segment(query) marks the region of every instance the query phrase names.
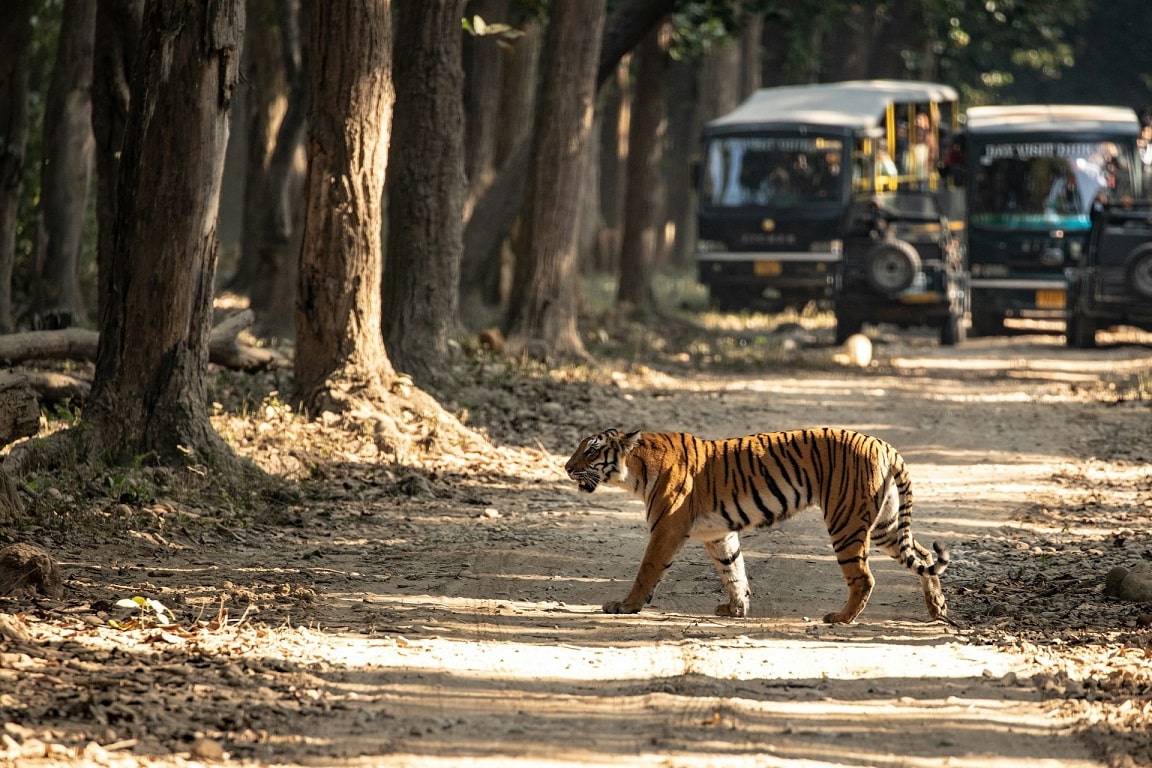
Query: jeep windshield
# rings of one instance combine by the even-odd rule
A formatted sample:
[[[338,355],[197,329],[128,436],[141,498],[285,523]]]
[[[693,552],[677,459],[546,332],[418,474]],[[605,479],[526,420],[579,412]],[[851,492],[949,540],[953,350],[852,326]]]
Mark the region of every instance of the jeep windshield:
[[[704,173],[702,177],[701,204],[706,209],[744,208],[753,207],[770,210],[825,203],[843,205],[850,192],[844,176],[845,153],[842,138],[837,136],[763,136],[749,137],[730,136],[714,139],[707,144]]]
[[[974,225],[1011,229],[1024,227],[1049,226],[1088,228],[1092,202],[1100,195],[1112,198],[1131,195],[1132,179],[1127,156],[1111,141],[1009,141],[984,144],[972,179],[970,222]]]

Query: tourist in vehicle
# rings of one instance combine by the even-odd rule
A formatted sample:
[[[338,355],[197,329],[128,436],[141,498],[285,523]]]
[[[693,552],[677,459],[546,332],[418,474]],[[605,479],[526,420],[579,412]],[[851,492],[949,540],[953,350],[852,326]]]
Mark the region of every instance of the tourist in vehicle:
[[[1141,165],[1142,197],[1147,198],[1152,198],[1152,115],[1148,115],[1146,120],[1142,124],[1137,141],[1137,148],[1138,158]]]

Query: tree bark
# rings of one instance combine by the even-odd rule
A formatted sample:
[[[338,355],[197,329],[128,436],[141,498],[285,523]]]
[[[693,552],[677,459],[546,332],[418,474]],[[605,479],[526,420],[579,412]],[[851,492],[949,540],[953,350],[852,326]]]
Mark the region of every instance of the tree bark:
[[[383,334],[388,355],[395,369],[409,373],[418,384],[437,383],[449,360],[449,341],[459,333],[459,284],[466,180],[463,161],[464,133],[462,47],[460,24],[465,0],[399,0],[396,18],[397,29],[393,76],[396,92],[388,173],[388,244],[385,264]]]
[[[10,0],[0,16],[0,50],[6,52],[0,58],[0,333],[10,332],[13,327],[11,287],[14,261],[18,206],[21,193],[28,128],[27,104],[29,71],[29,51],[32,33],[31,18],[36,3],[32,0]]]
[[[495,127],[493,154],[493,172],[481,187],[471,183],[469,199],[465,203],[465,241],[479,245],[474,249],[465,248],[462,253],[460,291],[461,314],[465,321],[480,321],[484,315],[483,306],[498,307],[502,301],[504,284],[503,243],[519,209],[530,142],[526,139],[530,134],[534,114],[539,55],[542,33],[540,24],[533,19],[525,24],[524,35],[502,46],[502,85],[497,112],[500,118]],[[519,171],[514,175],[496,171],[513,162]],[[503,186],[500,192],[489,194],[489,188],[498,178]]]
[[[626,189],[620,255],[620,270],[617,288],[617,305],[642,315],[655,308],[651,280],[653,266],[662,237],[663,225],[662,177],[660,170],[666,125],[666,98],[670,61],[668,54],[672,31],[669,23],[665,22],[653,28],[641,43],[636,54],[636,80],[639,85],[634,91],[626,167]]]
[[[228,287],[247,295],[264,331],[275,336],[291,336],[294,330],[294,305],[300,240],[303,174],[296,159],[302,152],[308,105],[308,85],[301,34],[305,19],[298,0],[249,0],[249,18],[261,18],[261,24],[250,24],[246,54],[248,77],[248,135],[241,259]]]
[[[516,244],[516,266],[506,325],[511,349],[539,356],[587,357],[587,353],[576,329],[578,285],[577,274],[577,220],[581,205],[595,105],[595,77],[605,12],[604,0],[588,0],[578,3],[561,3],[553,6],[546,37],[543,69],[520,235]]]
[[[527,137],[508,156],[489,188],[476,202],[465,226],[464,243],[465,264],[461,274],[466,284],[474,276],[484,276],[485,255],[491,254],[508,235],[521,209],[532,139]],[[618,63],[643,38],[645,33],[661,19],[681,4],[682,0],[628,0],[618,7],[606,24],[599,50],[596,80],[597,88],[611,77]]]
[[[96,209],[98,228],[97,259],[98,284],[97,297],[97,320],[102,323],[108,297],[112,296],[111,275],[114,250],[113,233],[116,215],[116,194],[121,151],[130,107],[130,86],[133,74],[133,64],[140,37],[144,0],[100,0],[97,6],[95,34],[100,43],[95,52],[93,67],[92,98],[92,118],[97,176]]]
[[[243,465],[213,430],[207,414],[205,378],[217,252],[216,220],[228,127],[228,111],[237,85],[244,17],[242,0],[220,0],[208,3],[175,1],[148,4],[143,19],[143,37],[131,86],[132,98],[117,189],[117,210],[108,304],[102,323],[91,400],[83,412],[81,427],[90,430],[90,449],[100,458],[120,464],[148,454],[163,462],[181,466],[191,461],[233,473]]]
[[[465,171],[469,186],[467,207],[490,184],[496,168],[496,136],[503,117],[500,112],[501,102],[503,57],[500,43],[491,36],[463,35],[463,54],[470,64],[465,70],[464,103],[466,114],[464,148]],[[468,0],[466,13],[469,18],[479,16],[487,23],[507,23],[509,0]],[[405,46],[404,35],[398,36],[398,49]],[[402,78],[396,77],[397,86],[402,86]],[[399,54],[396,59],[397,67],[402,63]],[[459,22],[455,29],[459,37]]]
[[[35,435],[39,430],[39,408],[32,389],[28,384],[26,377],[7,371],[0,371],[0,448],[21,438]]]
[[[394,373],[384,346],[381,327],[382,199],[389,140],[389,120],[394,99],[391,81],[391,22],[389,0],[316,0],[310,5],[309,62],[312,103],[309,116],[308,165],[305,187],[306,210],[297,299],[295,376],[297,393],[309,413],[344,409],[342,392],[357,391],[371,397],[385,397]]]
[[[86,219],[85,215],[94,149],[91,101],[96,0],[65,0],[58,47],[45,107],[41,185],[40,234],[42,259],[39,269],[33,309],[36,315],[53,314],[66,319],[67,326],[86,322],[86,307],[80,288],[78,271]]]
[[[626,174],[624,170],[628,152],[628,129],[631,119],[631,80],[629,63],[626,59],[617,68],[616,77],[600,89],[599,126],[599,201],[601,220],[598,245],[591,265],[593,269],[607,273],[618,273],[621,231],[624,214],[624,202]]]

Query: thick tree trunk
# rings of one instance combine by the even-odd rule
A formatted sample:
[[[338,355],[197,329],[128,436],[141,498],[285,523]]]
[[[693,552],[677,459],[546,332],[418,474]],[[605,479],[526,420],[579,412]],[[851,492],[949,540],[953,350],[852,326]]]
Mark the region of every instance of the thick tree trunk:
[[[43,159],[41,169],[41,243],[42,259],[33,310],[38,315],[55,314],[69,319],[67,324],[82,324],[86,319],[85,303],[80,289],[78,269],[83,243],[85,215],[94,148],[91,101],[96,0],[64,0],[59,44],[44,113]]]
[[[308,87],[301,33],[302,14],[298,0],[248,0],[250,13],[257,12],[264,23],[249,26],[253,48],[246,51],[249,72],[248,139],[241,260],[228,286],[249,296],[251,308],[257,313],[263,331],[274,336],[291,336],[294,331],[294,304],[301,230],[303,173],[297,161],[302,152],[308,105]]]
[[[520,235],[516,244],[516,264],[507,322],[510,348],[535,355],[588,356],[576,328],[579,287],[577,276],[577,224],[582,198],[595,103],[596,77],[605,7],[604,0],[585,0],[579,3],[561,3],[553,6],[544,48],[544,63]]]
[[[11,287],[14,261],[18,206],[22,188],[25,153],[28,135],[27,110],[29,68],[29,49],[32,33],[31,18],[36,3],[32,0],[10,0],[0,16],[0,48],[4,53],[0,58],[0,333],[10,332],[13,327]]]
[[[190,461],[233,472],[240,463],[211,427],[207,412],[205,380],[217,251],[216,220],[228,127],[228,111],[237,85],[244,17],[242,0],[222,0],[207,5],[190,1],[147,4],[143,21],[143,38],[136,63],[120,174],[110,284],[112,292],[102,326],[91,400],[80,424],[92,430],[91,448],[108,461],[127,462],[146,454],[180,466]]]
[[[116,192],[121,152],[130,106],[130,86],[133,73],[133,64],[140,37],[144,0],[99,0],[95,20],[96,38],[101,42],[94,53],[92,90],[92,116],[97,176],[96,209],[98,228],[97,263],[98,267],[97,318],[101,324],[108,298],[112,295],[111,277],[114,248],[113,233],[116,215]]]
[[[395,369],[408,373],[420,384],[436,382],[449,358],[449,342],[459,330],[459,282],[466,181],[463,162],[463,79],[460,22],[465,0],[399,0],[393,77],[396,93],[388,174],[388,245],[385,265],[383,334],[388,355]]]
[[[341,392],[358,391],[371,397],[386,397],[394,372],[385,350],[381,330],[382,198],[389,142],[389,120],[394,98],[391,80],[391,24],[389,0],[337,0],[310,4],[309,63],[312,103],[309,116],[308,165],[305,188],[306,209],[297,299],[295,376],[298,395],[310,413],[344,408]]]
[[[620,258],[620,270],[616,299],[619,306],[641,314],[649,313],[654,307],[651,279],[653,265],[661,243],[663,228],[663,178],[660,172],[664,138],[666,131],[666,98],[670,61],[668,54],[672,31],[670,24],[665,23],[653,28],[639,46],[636,57],[636,80],[640,85],[634,91],[626,169],[627,176]]]

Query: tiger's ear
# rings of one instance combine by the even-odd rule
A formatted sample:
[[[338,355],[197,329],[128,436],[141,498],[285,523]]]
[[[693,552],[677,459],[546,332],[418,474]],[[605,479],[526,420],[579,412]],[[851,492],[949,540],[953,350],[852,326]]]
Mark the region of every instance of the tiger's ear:
[[[620,441],[620,446],[625,454],[629,453],[637,447],[643,434],[641,431],[637,430],[623,435]]]

